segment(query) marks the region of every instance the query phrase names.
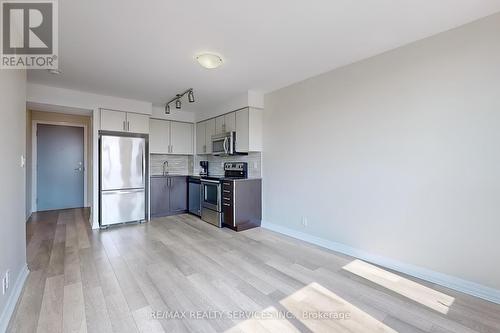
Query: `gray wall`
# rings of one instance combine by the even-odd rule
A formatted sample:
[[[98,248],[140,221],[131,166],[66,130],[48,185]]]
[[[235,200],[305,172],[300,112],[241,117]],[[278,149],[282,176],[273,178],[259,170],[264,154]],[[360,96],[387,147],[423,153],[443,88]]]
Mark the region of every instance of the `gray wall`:
[[[500,14],[307,80],[269,94],[265,97],[263,172],[264,180],[264,221],[270,223],[343,244],[378,255],[495,288],[500,289],[500,111]],[[301,226],[302,216],[308,217],[308,227]]]
[[[12,298],[16,283],[26,263],[25,240],[25,171],[21,166],[21,156],[25,155],[26,125],[26,72],[19,70],[0,70],[0,150],[1,154],[0,173],[0,182],[1,186],[0,195],[0,282],[5,274],[6,270],[10,270],[10,287],[6,295],[0,295],[0,332],[8,319],[5,311],[10,297],[12,302],[16,302]]]

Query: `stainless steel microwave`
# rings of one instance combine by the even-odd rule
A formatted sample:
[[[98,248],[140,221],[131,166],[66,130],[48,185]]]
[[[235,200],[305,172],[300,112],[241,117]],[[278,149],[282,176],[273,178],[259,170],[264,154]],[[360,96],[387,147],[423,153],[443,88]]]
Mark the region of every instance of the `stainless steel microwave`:
[[[225,156],[232,155],[236,154],[235,148],[236,136],[236,132],[232,131],[233,132],[229,132],[212,136],[212,154],[216,156]]]

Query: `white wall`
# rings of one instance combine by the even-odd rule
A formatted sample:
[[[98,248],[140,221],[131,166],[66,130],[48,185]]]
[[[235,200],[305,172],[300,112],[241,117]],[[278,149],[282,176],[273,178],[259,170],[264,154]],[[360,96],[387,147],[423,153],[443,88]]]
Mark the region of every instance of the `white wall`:
[[[264,219],[268,225],[293,232],[301,232],[387,258],[497,289],[490,292],[500,294],[500,150],[500,14],[468,25],[296,84],[265,96],[263,169],[264,179]],[[301,216],[308,217],[308,228],[301,225]]]
[[[1,155],[0,172],[0,182],[1,186],[0,195],[0,281],[5,275],[6,271],[10,270],[10,287],[6,295],[0,294],[0,332],[4,331],[12,312],[26,274],[25,229],[25,171],[21,166],[21,156],[25,156],[26,124],[25,120],[26,114],[26,72],[18,70],[0,70],[0,151]]]

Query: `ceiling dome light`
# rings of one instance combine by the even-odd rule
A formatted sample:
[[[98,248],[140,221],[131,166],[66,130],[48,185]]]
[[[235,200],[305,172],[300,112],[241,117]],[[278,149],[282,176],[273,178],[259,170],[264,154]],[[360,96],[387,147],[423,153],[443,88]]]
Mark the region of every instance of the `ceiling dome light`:
[[[217,55],[208,53],[204,53],[197,56],[196,59],[201,66],[208,69],[213,69],[217,68],[222,65],[223,61],[221,57]]]

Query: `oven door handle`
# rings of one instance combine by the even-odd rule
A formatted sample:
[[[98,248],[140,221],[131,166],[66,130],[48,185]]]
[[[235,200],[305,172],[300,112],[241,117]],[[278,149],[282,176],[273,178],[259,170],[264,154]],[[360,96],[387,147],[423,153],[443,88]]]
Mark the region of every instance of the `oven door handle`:
[[[221,182],[217,180],[208,180],[204,179],[202,180],[201,181],[202,185],[203,183],[212,184],[218,184]]]

